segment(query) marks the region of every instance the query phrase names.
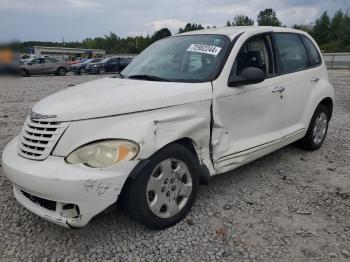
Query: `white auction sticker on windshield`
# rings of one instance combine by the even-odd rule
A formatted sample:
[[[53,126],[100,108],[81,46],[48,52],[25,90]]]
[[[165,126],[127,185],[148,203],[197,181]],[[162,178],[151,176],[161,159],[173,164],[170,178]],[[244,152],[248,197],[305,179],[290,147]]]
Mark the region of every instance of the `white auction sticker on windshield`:
[[[194,52],[204,53],[209,54],[216,56],[220,52],[222,48],[214,46],[209,45],[197,44],[192,44],[188,47],[187,51]]]

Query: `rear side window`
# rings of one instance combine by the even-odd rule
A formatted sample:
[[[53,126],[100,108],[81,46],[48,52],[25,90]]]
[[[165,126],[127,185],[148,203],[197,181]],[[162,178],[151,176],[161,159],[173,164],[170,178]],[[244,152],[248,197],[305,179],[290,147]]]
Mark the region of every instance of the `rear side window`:
[[[53,63],[57,62],[57,60],[52,58],[45,58],[45,63]]]
[[[311,40],[307,37],[303,35],[301,35],[302,39],[307,50],[309,54],[310,58],[310,62],[311,66],[316,66],[321,64],[321,58],[319,53],[317,49]]]
[[[309,62],[306,50],[300,38],[297,34],[287,33],[275,33],[275,40],[278,52],[278,56],[280,64],[279,69],[280,73],[287,73],[301,70],[305,69],[309,67]]]

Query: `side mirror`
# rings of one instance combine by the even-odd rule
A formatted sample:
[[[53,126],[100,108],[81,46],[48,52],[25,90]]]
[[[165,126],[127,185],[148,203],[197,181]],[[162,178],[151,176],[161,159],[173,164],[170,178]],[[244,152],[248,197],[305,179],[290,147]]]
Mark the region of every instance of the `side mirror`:
[[[259,83],[265,80],[266,76],[266,75],[264,71],[256,67],[246,67],[248,68],[244,68],[238,75],[231,74],[228,80],[228,86],[233,87],[235,87],[243,85],[254,84]]]

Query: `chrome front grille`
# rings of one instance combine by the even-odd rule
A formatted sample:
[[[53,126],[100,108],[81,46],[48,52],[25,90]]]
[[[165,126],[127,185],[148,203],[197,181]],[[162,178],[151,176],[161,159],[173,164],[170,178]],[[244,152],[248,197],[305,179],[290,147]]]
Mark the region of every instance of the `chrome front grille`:
[[[69,123],[67,122],[52,122],[37,120],[32,120],[28,117],[25,122],[22,131],[19,142],[18,149],[18,154],[24,157],[35,160],[43,160],[48,157],[52,150],[55,145],[62,134],[67,127]]]

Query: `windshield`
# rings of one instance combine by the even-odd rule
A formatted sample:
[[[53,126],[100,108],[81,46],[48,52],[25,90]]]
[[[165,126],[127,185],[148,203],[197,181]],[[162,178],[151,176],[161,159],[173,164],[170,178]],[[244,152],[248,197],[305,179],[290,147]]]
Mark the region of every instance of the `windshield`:
[[[156,42],[146,49],[131,62],[122,72],[123,76],[129,78],[152,80],[158,79],[158,81],[201,82],[210,81],[212,77],[216,75],[220,65],[227,50],[230,43],[229,38],[221,35],[191,35],[189,36],[180,36],[167,38]]]
[[[105,58],[100,61],[101,63],[105,63],[112,58],[109,57],[107,58]]]
[[[93,61],[93,59],[89,59],[85,60],[82,62],[80,63],[83,64],[87,64]]]

